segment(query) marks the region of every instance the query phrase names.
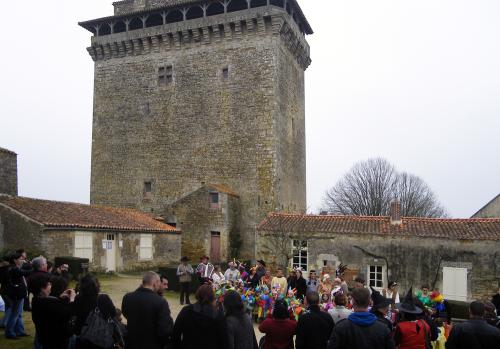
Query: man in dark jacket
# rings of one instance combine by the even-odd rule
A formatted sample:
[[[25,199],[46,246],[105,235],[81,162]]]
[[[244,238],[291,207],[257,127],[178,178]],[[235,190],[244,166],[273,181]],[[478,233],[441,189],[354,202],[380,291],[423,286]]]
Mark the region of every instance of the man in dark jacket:
[[[23,315],[23,310],[24,300],[27,296],[27,290],[26,277],[31,273],[27,270],[21,268],[24,260],[22,254],[18,252],[16,252],[9,257],[10,268],[9,266],[6,295],[10,299],[11,304],[5,325],[5,335],[7,339],[17,339],[21,337],[27,336],[24,328]]]
[[[490,325],[483,319],[485,311],[484,303],[475,301],[469,305],[470,320],[465,323],[455,325],[452,329],[446,344],[446,349],[468,349],[472,348],[477,349],[500,348],[500,330]]]
[[[173,322],[168,304],[164,298],[160,297],[157,293],[161,286],[160,277],[155,272],[147,272],[143,277],[142,286],[135,291],[131,293],[126,294],[122,302],[122,310],[123,314],[127,319],[127,326],[128,332],[125,347],[129,349],[141,349],[145,348],[152,349],[162,349],[170,343],[170,339],[173,329]]]
[[[296,334],[296,349],[325,349],[327,346],[329,337],[334,327],[334,323],[332,318],[328,313],[320,311],[319,302],[319,296],[318,292],[308,292],[306,296],[305,304],[308,308],[307,312],[299,318]]]
[[[378,321],[376,316],[368,311],[370,300],[370,291],[365,288],[355,288],[352,293],[354,312],[348,318],[338,322],[331,336],[328,349],[363,349],[367,348],[374,349],[394,349],[395,345],[388,327],[380,321]]]

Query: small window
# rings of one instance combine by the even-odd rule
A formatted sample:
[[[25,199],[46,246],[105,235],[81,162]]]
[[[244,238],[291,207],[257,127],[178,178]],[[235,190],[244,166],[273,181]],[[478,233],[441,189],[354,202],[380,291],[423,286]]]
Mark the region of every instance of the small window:
[[[293,240],[293,244],[292,251],[293,255],[292,266],[294,268],[301,268],[302,271],[307,271],[308,269],[308,244],[306,240]]]
[[[88,258],[91,263],[93,259],[93,233],[85,233],[75,232],[74,247],[75,245],[74,255],[75,257],[84,258]]]
[[[210,198],[210,208],[213,209],[218,209],[219,207],[220,202],[219,201],[219,193],[217,192],[212,192],[209,194]]]
[[[152,197],[152,182],[150,181],[146,181],[145,183],[144,181],[144,185],[143,194],[144,198],[148,199]]]
[[[223,79],[228,79],[229,77],[229,69],[228,67],[224,67],[222,70],[222,75]]]
[[[369,266],[368,280],[370,288],[371,287],[378,288],[382,288],[383,286],[383,266],[375,266],[371,265],[373,266]]]
[[[153,254],[152,235],[150,234],[142,234],[140,235],[139,254],[139,259],[142,260],[150,260],[153,258]]]
[[[173,66],[171,65],[168,65],[164,66],[160,66],[158,69],[158,80],[159,86],[166,86],[172,83],[173,81]]]

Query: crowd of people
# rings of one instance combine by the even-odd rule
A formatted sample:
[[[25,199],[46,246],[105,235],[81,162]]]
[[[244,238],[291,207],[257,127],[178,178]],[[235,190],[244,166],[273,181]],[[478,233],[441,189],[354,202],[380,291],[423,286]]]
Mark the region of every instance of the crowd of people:
[[[283,349],[390,348],[411,349],[500,348],[500,322],[498,316],[500,288],[490,302],[472,302],[469,307],[470,317],[468,322],[452,324],[447,303],[437,290],[432,291],[425,285],[415,294],[411,288],[404,296],[400,296],[398,282],[389,282],[388,287],[380,291],[365,285],[365,281],[358,276],[351,288],[343,277],[346,266],[341,265],[332,277],[324,271],[319,275],[312,269],[306,279],[300,269],[291,270],[286,278],[282,267],[272,272],[261,259],[256,266],[250,268],[233,260],[223,274],[219,265],[211,265],[206,255],[194,269],[184,257],[177,270],[181,290],[180,303],[184,305],[174,321],[164,293],[168,286],[167,278],[154,272],[146,272],[139,287],[123,297],[120,311],[108,295],[101,292],[99,282],[91,273],[81,276],[75,290],[69,288],[68,267],[62,264],[54,270],[42,255],[28,262],[24,251],[20,250],[8,256],[6,263],[0,265],[1,301],[7,305],[3,323],[6,338],[14,340],[27,335],[23,323],[23,309],[30,310],[35,325],[34,348],[55,349],[91,348],[164,349],[218,348],[239,349]],[[191,304],[189,290],[193,277],[198,277],[201,285],[195,293],[195,301]],[[263,338],[258,342],[254,327],[255,321]]]

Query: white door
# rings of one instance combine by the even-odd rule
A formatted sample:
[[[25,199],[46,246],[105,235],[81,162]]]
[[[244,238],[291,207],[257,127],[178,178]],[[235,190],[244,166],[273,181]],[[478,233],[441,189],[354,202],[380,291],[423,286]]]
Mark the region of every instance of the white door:
[[[115,235],[113,234],[107,234],[106,258],[106,267],[107,271],[116,271],[116,246]]]
[[[443,267],[443,295],[446,299],[460,301],[467,301],[467,268],[461,268]]]

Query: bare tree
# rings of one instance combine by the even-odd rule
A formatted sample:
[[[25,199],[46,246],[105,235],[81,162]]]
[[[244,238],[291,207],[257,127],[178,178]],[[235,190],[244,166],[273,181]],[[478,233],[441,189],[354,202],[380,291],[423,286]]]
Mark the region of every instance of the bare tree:
[[[266,231],[261,233],[265,239],[261,239],[263,251],[268,255],[274,256],[275,261],[278,266],[286,267],[290,266],[295,252],[305,247],[301,244],[293,246],[294,240],[302,241],[307,240],[310,236],[302,226],[304,220],[299,218],[298,220],[299,224],[290,225],[286,224],[286,216],[280,215],[276,215],[272,220],[272,226]]]
[[[349,215],[384,216],[389,215],[391,201],[398,199],[401,203],[401,212],[403,216],[426,217],[441,217],[446,216],[446,211],[437,200],[431,189],[420,177],[404,172],[398,172],[393,165],[383,158],[376,158],[355,164],[351,170],[338,181],[336,185],[327,191],[324,200],[324,209],[332,214]]]

